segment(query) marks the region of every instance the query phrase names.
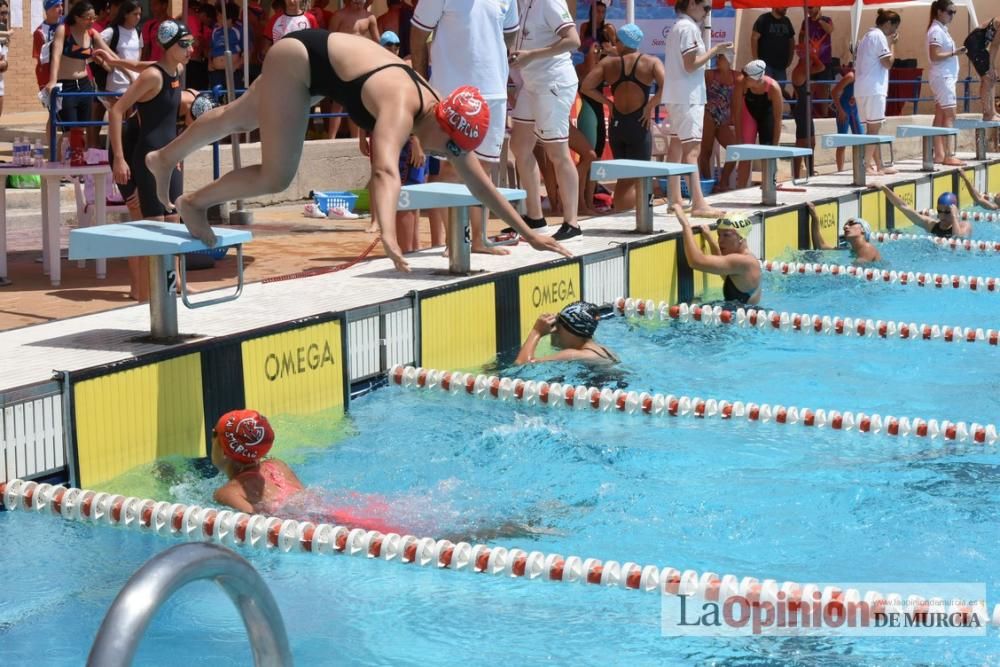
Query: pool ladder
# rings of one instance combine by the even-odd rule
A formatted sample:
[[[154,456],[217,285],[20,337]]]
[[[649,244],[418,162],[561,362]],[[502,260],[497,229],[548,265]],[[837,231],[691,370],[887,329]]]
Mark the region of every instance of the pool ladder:
[[[88,667],[126,667],[131,664],[136,650],[151,620],[165,601],[186,584],[203,579],[211,579],[220,585],[239,610],[250,640],[255,666],[291,666],[293,662],[282,617],[270,590],[250,563],[235,553],[215,544],[203,543],[189,543],[175,546],[152,558],[133,575],[118,594],[104,618],[91,649],[87,663]]]

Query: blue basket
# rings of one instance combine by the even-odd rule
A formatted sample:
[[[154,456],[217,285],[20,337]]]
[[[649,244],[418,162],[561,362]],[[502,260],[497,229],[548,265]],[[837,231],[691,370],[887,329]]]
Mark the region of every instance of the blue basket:
[[[701,179],[701,187],[703,195],[707,196],[711,194],[714,188],[716,181],[715,179]],[[681,180],[681,195],[685,198],[690,198],[687,185],[687,180],[683,178]],[[660,178],[659,180],[661,189],[664,193],[668,192],[668,178]]]
[[[194,251],[190,254],[198,254],[209,255],[213,260],[218,261],[222,259],[227,255],[230,246],[225,246],[223,247],[218,247],[206,249],[204,250]]]
[[[314,191],[313,196],[315,204],[325,216],[329,213],[330,208],[343,207],[349,212],[353,212],[353,208],[357,200],[357,195],[351,192],[335,191]]]

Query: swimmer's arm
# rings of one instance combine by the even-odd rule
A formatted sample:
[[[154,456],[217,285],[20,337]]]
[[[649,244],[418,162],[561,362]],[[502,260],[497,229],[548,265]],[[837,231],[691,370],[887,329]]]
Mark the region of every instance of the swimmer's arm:
[[[450,159],[450,163],[474,197],[485,205],[508,225],[515,229],[534,249],[555,252],[571,258],[572,254],[557,241],[550,236],[538,234],[528,226],[514,208],[494,187],[477,159],[470,153],[464,153],[460,156]]]
[[[239,485],[227,483],[227,484],[214,492],[213,497],[217,503],[228,506],[238,511],[250,514],[254,513],[253,505],[249,502]]]
[[[960,177],[963,181],[976,203],[976,204],[995,211],[997,207],[990,199],[982,195],[975,186],[971,180],[963,170],[959,170],[958,173]],[[996,41],[1000,42],[1000,38]]]
[[[685,255],[690,268],[722,276],[743,273],[745,268],[739,260],[743,256],[737,255],[724,256],[708,255],[704,253],[695,239],[691,226],[681,206],[677,203],[674,207],[674,212],[681,224]],[[704,236],[708,236],[708,232]]]
[[[734,126],[734,130],[737,141],[742,141],[742,129],[744,101],[744,96],[747,77],[736,74],[736,81],[732,98],[732,111],[731,116]]]
[[[431,34],[431,32],[422,29],[411,23],[410,34],[410,44],[412,64],[412,68],[419,74],[426,79],[428,78],[428,50],[427,41]]]
[[[708,248],[711,255],[722,256],[721,250],[720,250],[715,237],[711,232],[708,226],[701,226],[701,236]]]
[[[814,205],[810,202],[807,202],[807,208],[810,219],[811,245],[814,250],[830,250],[835,248],[827,244],[822,236],[820,229],[820,221]]]
[[[937,221],[930,217],[926,216],[920,214],[910,207],[897,195],[889,188],[885,185],[880,185],[879,188],[884,193],[888,200],[910,220],[913,224],[918,226],[926,231],[930,231],[933,228]]]
[[[831,92],[832,104],[836,112],[839,114],[846,111],[840,104],[840,98],[846,86],[854,80],[854,74],[849,72],[849,73],[845,75],[836,83]]]
[[[610,107],[612,104],[611,100],[605,96],[601,90],[601,84],[604,79],[604,68],[602,62],[588,72],[581,85],[581,93],[587,97],[599,102],[604,105]]]

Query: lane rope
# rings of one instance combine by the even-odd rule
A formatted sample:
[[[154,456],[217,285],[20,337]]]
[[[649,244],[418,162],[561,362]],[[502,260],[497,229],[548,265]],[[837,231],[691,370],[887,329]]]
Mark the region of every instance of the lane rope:
[[[959,217],[963,220],[970,220],[978,222],[996,222],[1000,221],[1000,213],[996,212],[971,211],[961,211]],[[936,209],[926,208],[918,211],[919,214],[935,218],[937,217],[937,213]]]
[[[117,526],[162,536],[289,553],[340,554],[464,572],[530,580],[586,584],[656,593],[666,596],[691,595],[715,602],[739,595],[752,604],[777,603],[780,592],[789,609],[818,602],[822,611],[831,608],[832,615],[842,611],[845,604],[865,602],[877,611],[902,613],[904,603],[921,613],[929,609],[943,609],[969,626],[1000,625],[1000,604],[996,605],[991,616],[985,603],[961,604],[939,598],[927,599],[896,594],[833,587],[715,573],[572,556],[487,545],[392,534],[215,509],[14,479],[0,485],[0,498],[7,509],[55,515],[71,521]]]
[[[1000,241],[991,241],[955,238],[945,238],[924,234],[913,234],[894,232],[878,232],[872,234],[871,239],[880,242],[903,241],[923,241],[930,242],[940,247],[955,250],[963,250],[971,252],[1000,252]]]
[[[911,340],[938,340],[946,342],[982,342],[994,346],[1000,345],[1000,330],[920,323],[909,323],[825,315],[815,315],[749,308],[740,308],[734,311],[718,305],[678,304],[671,305],[665,302],[618,297],[614,302],[615,311],[624,316],[666,321],[699,322],[708,326],[728,325],[766,332],[787,332],[848,337]]]
[[[563,408],[667,417],[683,417],[784,424],[875,434],[882,433],[898,437],[913,436],[922,438],[995,445],[999,439],[996,425],[943,420],[886,416],[857,412],[830,410],[683,396],[654,394],[616,389],[567,385],[505,377],[491,376],[396,365],[389,372],[390,382],[406,389],[436,390],[453,395],[464,393],[485,400],[495,400],[553,409]]]
[[[761,270],[780,275],[827,275],[851,277],[866,281],[922,287],[931,286],[937,288],[951,287],[955,289],[965,289],[981,292],[997,292],[1000,285],[1000,278],[993,277],[967,276],[907,271],[885,270],[875,268],[844,265],[760,260]]]

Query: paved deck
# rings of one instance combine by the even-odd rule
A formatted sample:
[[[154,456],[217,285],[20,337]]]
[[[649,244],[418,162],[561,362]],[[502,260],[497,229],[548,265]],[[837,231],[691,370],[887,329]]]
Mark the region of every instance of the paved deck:
[[[240,300],[201,310],[178,309],[180,332],[210,337],[224,336],[328,311],[339,311],[407,296],[410,291],[459,282],[466,279],[440,273],[448,266],[440,248],[423,250],[410,256],[412,274],[397,274],[378,244],[368,259],[344,271],[269,283],[258,281],[305,270],[333,266],[354,259],[375,237],[366,233],[367,219],[354,222],[305,219],[301,214],[301,205],[256,210],[252,228],[256,239],[246,247],[248,284]],[[52,289],[35,260],[41,237],[33,248],[29,232],[12,239],[11,287],[0,288],[0,327],[9,329],[0,334],[0,391],[51,379],[54,370],[76,370],[126,359],[163,348],[134,340],[149,331],[149,314],[147,305],[128,305],[126,263],[122,260],[110,260],[108,279],[97,282],[92,263],[80,270],[73,261],[65,264],[64,287]],[[577,255],[601,252],[611,245],[645,238],[631,232],[635,224],[633,212],[583,220],[584,235],[566,245]],[[804,192],[779,190],[779,202],[784,206],[840,196],[857,189],[850,186],[849,172],[814,178]],[[537,252],[522,242],[507,256],[474,255],[473,270],[495,272],[542,264],[557,259],[555,254]],[[222,288],[232,283],[235,262],[230,259],[211,270],[190,273],[194,292]],[[759,210],[760,188],[753,188],[710,196],[709,202],[717,208]],[[872,182],[894,183],[922,175],[918,159],[898,163],[899,175],[871,178]],[[658,233],[679,230],[677,220],[661,205],[655,208],[655,227]],[[490,221],[491,232],[503,225]]]

